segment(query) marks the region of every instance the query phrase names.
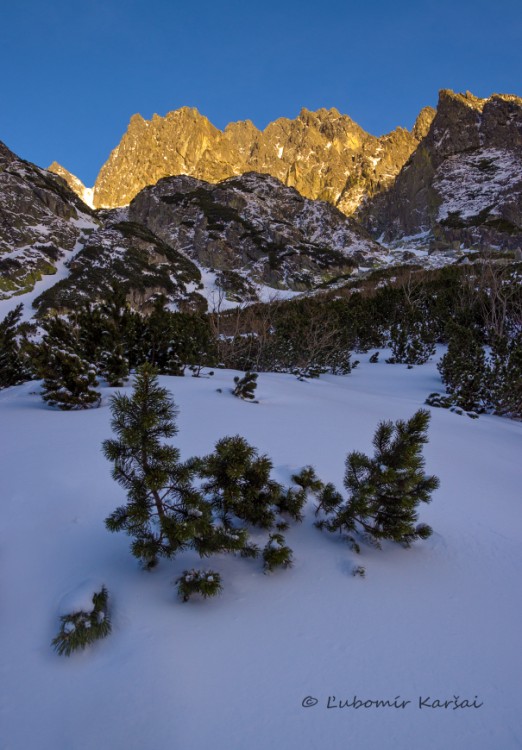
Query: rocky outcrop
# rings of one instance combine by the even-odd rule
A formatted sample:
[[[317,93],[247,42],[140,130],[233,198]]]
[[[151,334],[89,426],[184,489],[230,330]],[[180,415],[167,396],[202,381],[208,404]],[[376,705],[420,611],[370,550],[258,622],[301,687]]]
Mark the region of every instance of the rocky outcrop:
[[[41,283],[42,293],[30,297],[39,314],[68,311],[104,299],[115,281],[123,286],[130,306],[146,314],[161,294],[173,309],[204,311],[214,292],[230,301],[254,301],[271,290],[309,291],[351,275],[358,266],[370,267],[387,259],[387,254],[358,224],[327,202],[310,200],[267,174],[248,173],[213,184],[188,176],[168,177],[141,191],[128,207],[92,212],[71,190],[63,178],[23,161],[1,144],[0,151],[0,275],[4,298],[18,294],[21,302],[45,273],[56,275],[56,284]]]
[[[149,121],[138,115],[132,116],[126,133],[99,173],[94,189],[94,206],[99,207],[126,206],[140,190],[167,176],[184,174],[213,183],[251,171],[270,174],[288,186],[295,187],[304,197],[327,200],[348,215],[353,213],[364,199],[388,187],[424,135],[434,114],[430,107],[423,110],[411,132],[400,128],[380,138],[369,135],[350,118],[334,109],[313,112],[303,109],[295,120],[280,118],[260,131],[249,121],[231,123],[221,132],[195,109],[184,107],[163,117],[155,116]]]
[[[487,99],[479,99],[471,94],[456,94],[450,91],[441,91],[437,113],[427,133],[390,188],[367,203],[360,214],[370,232],[389,242],[405,236],[422,235],[432,249],[440,249],[463,244],[468,247],[512,249],[522,246],[522,99],[508,95],[494,95]]]
[[[93,188],[87,188],[78,178],[55,161],[48,167],[48,171],[52,172],[63,178],[81,200],[93,209]]]
[[[195,291],[202,281],[200,271],[190,260],[157,237],[144,226],[128,221],[125,211],[109,211],[102,214],[103,226],[89,234],[86,238],[81,249],[69,263],[67,276],[37,298],[34,305],[41,315],[49,311],[64,312],[77,309],[83,304],[100,302],[110,294],[112,283],[120,283],[125,290],[128,302],[132,308],[144,313],[150,312],[155,301],[161,294],[174,309],[200,311],[206,310],[206,300]]]
[[[370,266],[386,253],[357,224],[327,202],[309,200],[271,176],[255,173],[248,173],[221,182],[216,185],[188,176],[166,178],[140,192],[126,209],[129,221],[143,224],[170,246],[182,252],[201,266],[220,272],[219,281],[229,293],[238,283],[238,274],[254,282],[278,289],[307,290],[341,276],[350,275],[358,265]]]
[[[84,229],[98,225],[92,212],[68,186],[63,179],[19,158],[0,142],[0,300],[32,289],[35,282],[44,275],[56,273],[57,264],[74,250]]]

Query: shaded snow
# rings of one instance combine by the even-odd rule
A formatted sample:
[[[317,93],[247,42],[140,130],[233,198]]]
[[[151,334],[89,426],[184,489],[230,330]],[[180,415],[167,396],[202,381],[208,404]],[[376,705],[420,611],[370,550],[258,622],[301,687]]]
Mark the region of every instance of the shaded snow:
[[[425,468],[442,482],[431,503],[420,508],[420,520],[434,526],[434,537],[407,550],[386,543],[381,551],[365,546],[358,557],[337,537],[316,531],[312,506],[303,523],[286,534],[295,558],[294,568],[263,576],[261,562],[218,555],[203,561],[190,552],[147,573],[140,570],[129,552],[129,538],[105,531],[104,519],[124,498],[124,490],[113,481],[99,445],[111,435],[107,388],[101,409],[65,413],[51,410],[35,393],[39,384],[31,383],[0,392],[0,415],[4,436],[0,528],[2,611],[1,670],[4,689],[0,703],[2,746],[11,750],[120,748],[139,750],[152,748],[264,750],[275,745],[286,750],[343,750],[350,748],[514,750],[522,746],[522,718],[519,707],[521,671],[519,582],[522,566],[520,483],[522,424],[486,415],[475,421],[433,408]],[[403,365],[368,364],[369,352],[352,375],[302,382],[283,374],[260,374],[257,404],[245,403],[229,394],[235,372],[218,370],[213,378],[160,378],[180,407],[178,444],[184,457],[209,452],[219,437],[240,433],[274,460],[274,478],[289,484],[292,472],[311,462],[321,477],[342,489],[345,456],[350,449],[368,452],[378,420],[408,418],[440,384],[434,362],[409,370]],[[49,644],[58,631],[61,600],[88,577],[106,582],[114,634],[68,660],[55,655]],[[215,601],[180,603],[171,581],[190,568],[212,568],[222,575],[225,593]],[[350,701],[354,698],[413,700],[406,708],[326,709],[328,697]],[[479,709],[418,709],[418,696],[450,700],[456,695],[485,704]],[[366,568],[366,579],[351,575],[358,564]],[[306,696],[316,697],[318,705],[302,708]]]
[[[103,581],[94,579],[87,579],[81,582],[70,591],[66,593],[60,602],[57,609],[60,616],[80,612],[90,613],[94,610],[93,596],[101,591],[104,585]]]
[[[458,213],[460,219],[469,219],[489,209],[492,216],[496,214],[495,207],[505,199],[513,198],[510,194],[516,187],[519,193],[522,186],[522,166],[511,151],[498,148],[483,148],[469,154],[463,153],[447,158],[438,170],[434,185],[442,200],[438,215],[438,221],[446,220],[451,213]]]
[[[85,243],[85,237],[80,230],[80,236],[71,251],[62,250],[62,256],[54,264],[56,269],[55,273],[43,275],[40,280],[35,283],[31,291],[13,296],[3,300],[0,299],[0,319],[3,319],[9,312],[13,310],[21,303],[23,303],[22,320],[26,321],[31,319],[35,312],[32,306],[34,301],[45,291],[51,288],[58,282],[68,277],[69,273],[69,269],[68,265],[83,248]],[[70,221],[80,229],[94,230],[98,228],[98,224],[82,214],[78,219]]]

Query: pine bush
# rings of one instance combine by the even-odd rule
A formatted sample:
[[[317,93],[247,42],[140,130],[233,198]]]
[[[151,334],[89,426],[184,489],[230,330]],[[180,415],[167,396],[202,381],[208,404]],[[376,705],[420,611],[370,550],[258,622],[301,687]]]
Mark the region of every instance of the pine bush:
[[[447,351],[438,365],[438,369],[448,392],[452,397],[453,404],[466,411],[484,412],[488,404],[488,382],[490,375],[483,347],[477,340],[472,330],[463,326],[454,324],[449,328],[450,336]]]
[[[19,341],[19,334],[23,305],[19,304],[13,311],[9,312],[6,316],[0,323],[0,389],[19,384],[31,378],[30,370],[25,356]]]
[[[292,559],[293,555],[292,551],[285,543],[285,539],[283,535],[279,533],[275,533],[270,535],[267,543],[263,550],[263,559],[265,572],[270,572],[279,567],[287,568],[292,566]]]
[[[187,602],[190,598],[196,594],[200,595],[204,598],[209,598],[218,595],[222,590],[221,576],[218,572],[211,570],[203,570],[194,569],[183,571],[182,575],[175,582],[178,587],[178,594],[183,602]]]
[[[233,395],[243,400],[255,402],[255,392],[257,385],[258,374],[247,371],[241,379],[238,375],[234,377],[235,388],[233,390]]]
[[[132,396],[117,394],[111,400],[112,428],[117,437],[103,442],[105,457],[114,464],[113,477],[127,492],[127,503],[114,511],[105,521],[109,531],[124,531],[133,538],[132,552],[148,568],[153,567],[160,556],[173,557],[178,551],[197,545],[212,534],[212,516],[210,507],[191,484],[194,470],[190,463],[181,463],[179,449],[160,441],[173,437],[177,432],[175,421],[178,411],[167,390],[159,386],[156,369],[147,363],[137,369]]]
[[[60,655],[70,656],[73,651],[84,649],[92,643],[111,634],[111,623],[108,608],[108,592],[104,585],[99,592],[94,593],[92,598],[93,608],[89,611],[78,611],[61,616],[61,626],[60,631],[51,644]]]
[[[407,421],[399,420],[395,423],[386,421],[379,423],[373,439],[374,451],[373,459],[357,451],[349,453],[346,461],[345,486],[349,494],[347,502],[338,503],[338,497],[330,492],[332,503],[322,499],[321,507],[327,518],[317,525],[332,532],[347,532],[349,540],[355,550],[359,549],[356,536],[363,536],[378,546],[381,539],[388,539],[408,546],[416,539],[426,539],[432,532],[430,527],[424,524],[418,524],[417,508],[420,502],[430,502],[432,492],[439,487],[438,477],[424,475],[423,445],[428,442],[427,433],[430,416],[429,411],[420,409]]]
[[[228,526],[234,518],[238,519],[258,528],[271,529],[275,523],[279,504],[284,499],[284,490],[280,484],[271,479],[272,462],[268,456],[259,454],[256,448],[250,445],[242,436],[224,437],[216,443],[215,452],[199,460],[198,472],[203,479],[202,488],[220,520]]]
[[[496,340],[492,349],[492,361],[489,385],[490,398],[493,410],[497,414],[517,419],[522,419],[522,333],[510,340],[506,338]]]

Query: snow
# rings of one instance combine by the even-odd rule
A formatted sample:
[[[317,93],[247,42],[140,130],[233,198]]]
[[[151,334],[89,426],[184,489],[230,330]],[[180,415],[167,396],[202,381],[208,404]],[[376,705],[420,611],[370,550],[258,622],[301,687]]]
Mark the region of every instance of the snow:
[[[89,188],[85,187],[82,192],[81,198],[90,208],[94,209],[94,187]]]
[[[85,242],[85,237],[80,230],[80,236],[71,251],[63,251],[63,255],[55,264],[56,272],[52,274],[43,275],[41,279],[36,282],[32,290],[23,294],[16,295],[0,301],[0,319],[3,319],[6,315],[17,307],[21,302],[24,306],[22,313],[22,320],[26,321],[31,320],[34,314],[33,303],[43,292],[49,289],[61,280],[67,278],[69,272],[68,263],[83,249]],[[93,229],[98,228],[98,224],[84,216],[78,218],[70,221],[80,229]]]
[[[224,311],[244,306],[250,303],[228,299],[223,289],[219,287],[216,281],[218,273],[203,266],[193,259],[193,263],[199,268],[203,287],[199,288],[198,284],[191,282],[186,285],[187,293],[197,292],[207,300],[209,311]],[[237,268],[236,273],[249,281],[257,296],[258,301],[265,302],[273,302],[290,299],[298,296],[303,293],[288,289],[280,290],[252,281],[247,270]],[[178,308],[175,302],[168,306],[173,312]]]
[[[387,542],[381,551],[364,545],[358,556],[338,537],[315,529],[312,502],[301,525],[293,525],[285,537],[294,554],[294,567],[263,576],[261,561],[217,555],[203,561],[191,552],[161,563],[152,573],[140,570],[129,550],[129,537],[107,532],[103,520],[124,498],[124,491],[114,480],[99,446],[111,434],[108,398],[114,389],[104,388],[101,408],[78,412],[55,412],[41,401],[36,382],[0,391],[0,416],[3,434],[0,529],[2,612],[0,667],[4,687],[0,705],[1,745],[9,750],[191,748],[264,750],[274,744],[286,750],[344,750],[349,747],[481,750],[515,750],[522,746],[520,618],[519,580],[522,569],[520,482],[522,424],[488,415],[473,421],[434,407],[425,450],[426,470],[442,480],[431,504],[420,507],[420,520],[433,526],[433,537],[407,550]],[[290,485],[292,474],[311,463],[320,477],[342,489],[345,456],[350,450],[372,451],[371,440],[378,421],[410,417],[429,393],[442,389],[434,361],[411,370],[402,365],[368,364],[369,352],[352,375],[301,382],[289,374],[259,374],[256,406],[232,397],[233,371],[215,370],[214,378],[160,378],[181,408],[175,442],[184,457],[207,454],[221,436],[240,434],[273,459],[275,479]],[[50,646],[66,596],[78,601],[102,581],[108,588],[113,631],[109,637],[68,658],[58,656]],[[220,573],[225,591],[217,599],[180,602],[173,582],[186,570],[203,567]],[[365,567],[365,578],[352,575],[357,565]]]
[[[93,596],[101,591],[104,585],[103,581],[90,578],[83,581],[66,594],[63,597],[58,607],[58,613],[61,615],[67,615],[82,611],[88,614],[94,610]]]
[[[458,154],[447,159],[438,170],[434,186],[442,199],[438,214],[438,221],[446,220],[452,214],[457,213],[462,220],[470,219],[489,209],[491,215],[499,215],[495,208],[502,198],[511,198],[520,191],[522,180],[522,167],[510,151],[498,148],[483,148],[468,154]]]

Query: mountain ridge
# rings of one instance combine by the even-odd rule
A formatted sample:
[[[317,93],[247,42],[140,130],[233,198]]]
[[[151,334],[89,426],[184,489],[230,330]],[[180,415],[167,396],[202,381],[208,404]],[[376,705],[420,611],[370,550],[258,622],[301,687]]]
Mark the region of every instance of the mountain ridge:
[[[271,174],[289,187],[295,187],[304,197],[329,201],[347,215],[354,213],[361,201],[388,186],[427,131],[435,112],[430,106],[422,109],[411,131],[400,127],[380,137],[370,135],[347,115],[342,114],[335,108],[312,111],[303,107],[296,118],[278,118],[260,131],[250,120],[231,122],[221,131],[194,107],[183,107],[162,117],[155,114],[149,121],[137,113],[131,117],[126,132],[101,169],[94,186],[93,205],[97,208],[112,208],[127,205],[140,190],[167,176],[184,174],[215,183],[227,178],[252,171]],[[85,188],[76,177],[54,162],[50,169],[62,175],[72,188],[83,192]]]

